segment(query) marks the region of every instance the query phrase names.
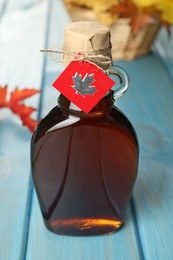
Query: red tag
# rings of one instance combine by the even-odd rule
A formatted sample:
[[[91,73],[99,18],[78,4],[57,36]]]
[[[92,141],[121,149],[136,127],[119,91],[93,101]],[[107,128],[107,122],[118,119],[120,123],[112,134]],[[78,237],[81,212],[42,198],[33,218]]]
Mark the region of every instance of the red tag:
[[[116,83],[103,72],[100,68],[93,64],[87,61],[72,61],[52,85],[58,90],[66,97],[77,106],[87,114]]]

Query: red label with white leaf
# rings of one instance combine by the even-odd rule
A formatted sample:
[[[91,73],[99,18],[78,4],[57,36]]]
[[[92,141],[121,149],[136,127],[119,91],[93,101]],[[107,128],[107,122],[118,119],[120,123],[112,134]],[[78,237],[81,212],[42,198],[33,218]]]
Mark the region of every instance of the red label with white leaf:
[[[87,114],[101,99],[116,83],[103,72],[100,68],[93,64],[87,61],[72,61],[61,74],[52,85],[66,97],[77,106]]]

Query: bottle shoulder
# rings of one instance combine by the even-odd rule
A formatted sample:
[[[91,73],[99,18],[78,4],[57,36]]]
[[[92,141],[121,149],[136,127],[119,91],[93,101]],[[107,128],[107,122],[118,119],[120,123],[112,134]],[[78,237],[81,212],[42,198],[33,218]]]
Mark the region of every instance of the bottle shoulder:
[[[135,141],[137,146],[139,146],[138,141],[137,135],[133,125],[132,124],[128,118],[121,110],[114,106],[113,106],[112,110],[110,114],[110,116],[113,120],[114,121],[118,122],[119,125],[121,125],[121,127],[127,130],[131,135]]]
[[[55,106],[40,122],[37,127],[33,135],[32,140],[32,141],[36,141],[42,137],[50,133],[69,128],[70,129],[77,127],[89,127],[104,128],[116,130],[117,129],[121,129],[122,131],[130,133],[136,141],[137,143],[137,139],[135,131],[130,121],[129,120],[117,107],[113,106],[109,113],[105,115],[97,117],[83,117],[71,115],[61,110],[59,106]]]
[[[38,124],[34,132],[32,137],[32,141],[40,138],[46,134],[49,129],[59,122],[62,122],[60,121],[64,120],[64,116],[62,112],[58,106],[58,105],[52,108],[46,116],[42,119],[41,120]]]

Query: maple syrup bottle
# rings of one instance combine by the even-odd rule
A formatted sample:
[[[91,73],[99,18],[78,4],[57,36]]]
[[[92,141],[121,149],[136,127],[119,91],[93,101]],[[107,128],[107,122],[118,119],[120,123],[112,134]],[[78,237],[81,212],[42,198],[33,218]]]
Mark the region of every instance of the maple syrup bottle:
[[[77,236],[97,235],[110,234],[120,229],[123,224],[126,211],[136,178],[138,165],[138,144],[136,135],[132,125],[124,114],[113,105],[115,100],[126,90],[128,83],[128,78],[125,72],[121,68],[115,67],[116,71],[112,69],[108,73],[118,74],[121,80],[121,88],[115,93],[111,90],[100,100],[88,114],[82,111],[63,95],[61,94],[58,99],[58,105],[54,107],[44,119],[40,122],[33,135],[31,145],[31,156],[32,174],[45,225],[48,229],[57,234]],[[87,45],[90,40],[92,48],[101,49],[106,48],[105,43],[110,45],[110,35],[107,28],[94,22],[80,22],[80,26],[76,23],[66,26],[67,34],[72,33],[82,35],[79,39],[82,43],[75,49],[81,51],[82,47],[89,48]],[[101,59],[99,66],[108,69],[109,65]],[[98,66],[98,59],[96,56],[96,62]],[[75,45],[70,47],[74,50]],[[87,35],[89,35],[89,40],[87,40]],[[83,28],[80,30],[81,23]],[[111,57],[111,54],[106,55]]]

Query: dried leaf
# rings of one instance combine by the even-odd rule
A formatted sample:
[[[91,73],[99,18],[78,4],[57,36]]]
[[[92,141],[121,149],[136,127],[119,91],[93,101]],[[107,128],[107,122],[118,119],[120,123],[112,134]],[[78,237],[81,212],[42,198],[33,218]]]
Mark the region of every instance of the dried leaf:
[[[32,107],[29,107],[24,104],[20,103],[20,102],[29,97],[30,97],[39,92],[39,90],[31,89],[26,89],[26,88],[21,90],[17,88],[14,89],[10,94],[9,100],[7,100],[7,92],[8,88],[7,86],[1,87],[0,85],[0,108],[6,107],[10,109],[11,111],[20,117],[24,126],[28,127],[28,129],[32,132],[33,132],[37,124],[37,122],[33,119],[30,117],[32,112],[34,112],[36,109]]]
[[[148,13],[142,8],[137,7],[131,0],[127,0],[118,5],[113,7],[110,11],[115,13],[119,13],[119,17],[122,18],[128,18],[130,19],[130,23],[132,30],[133,35],[135,36],[139,31],[142,26],[151,22],[152,18],[148,9]]]
[[[22,101],[22,100],[27,98],[39,92],[38,90],[32,89],[21,89],[15,88],[15,89],[12,93],[11,91],[10,101],[14,103],[15,102],[17,102]]]
[[[30,131],[33,132],[36,126],[37,126],[37,122],[29,116],[22,116],[20,117],[24,126],[27,126]]]
[[[7,85],[6,85],[2,88],[0,85],[0,108],[5,107],[6,107],[6,103],[7,89]]]
[[[137,35],[142,26],[143,26],[151,22],[151,17],[147,14],[142,13],[137,15],[135,16],[137,17],[133,17],[132,21],[131,19],[131,24],[133,35]]]

